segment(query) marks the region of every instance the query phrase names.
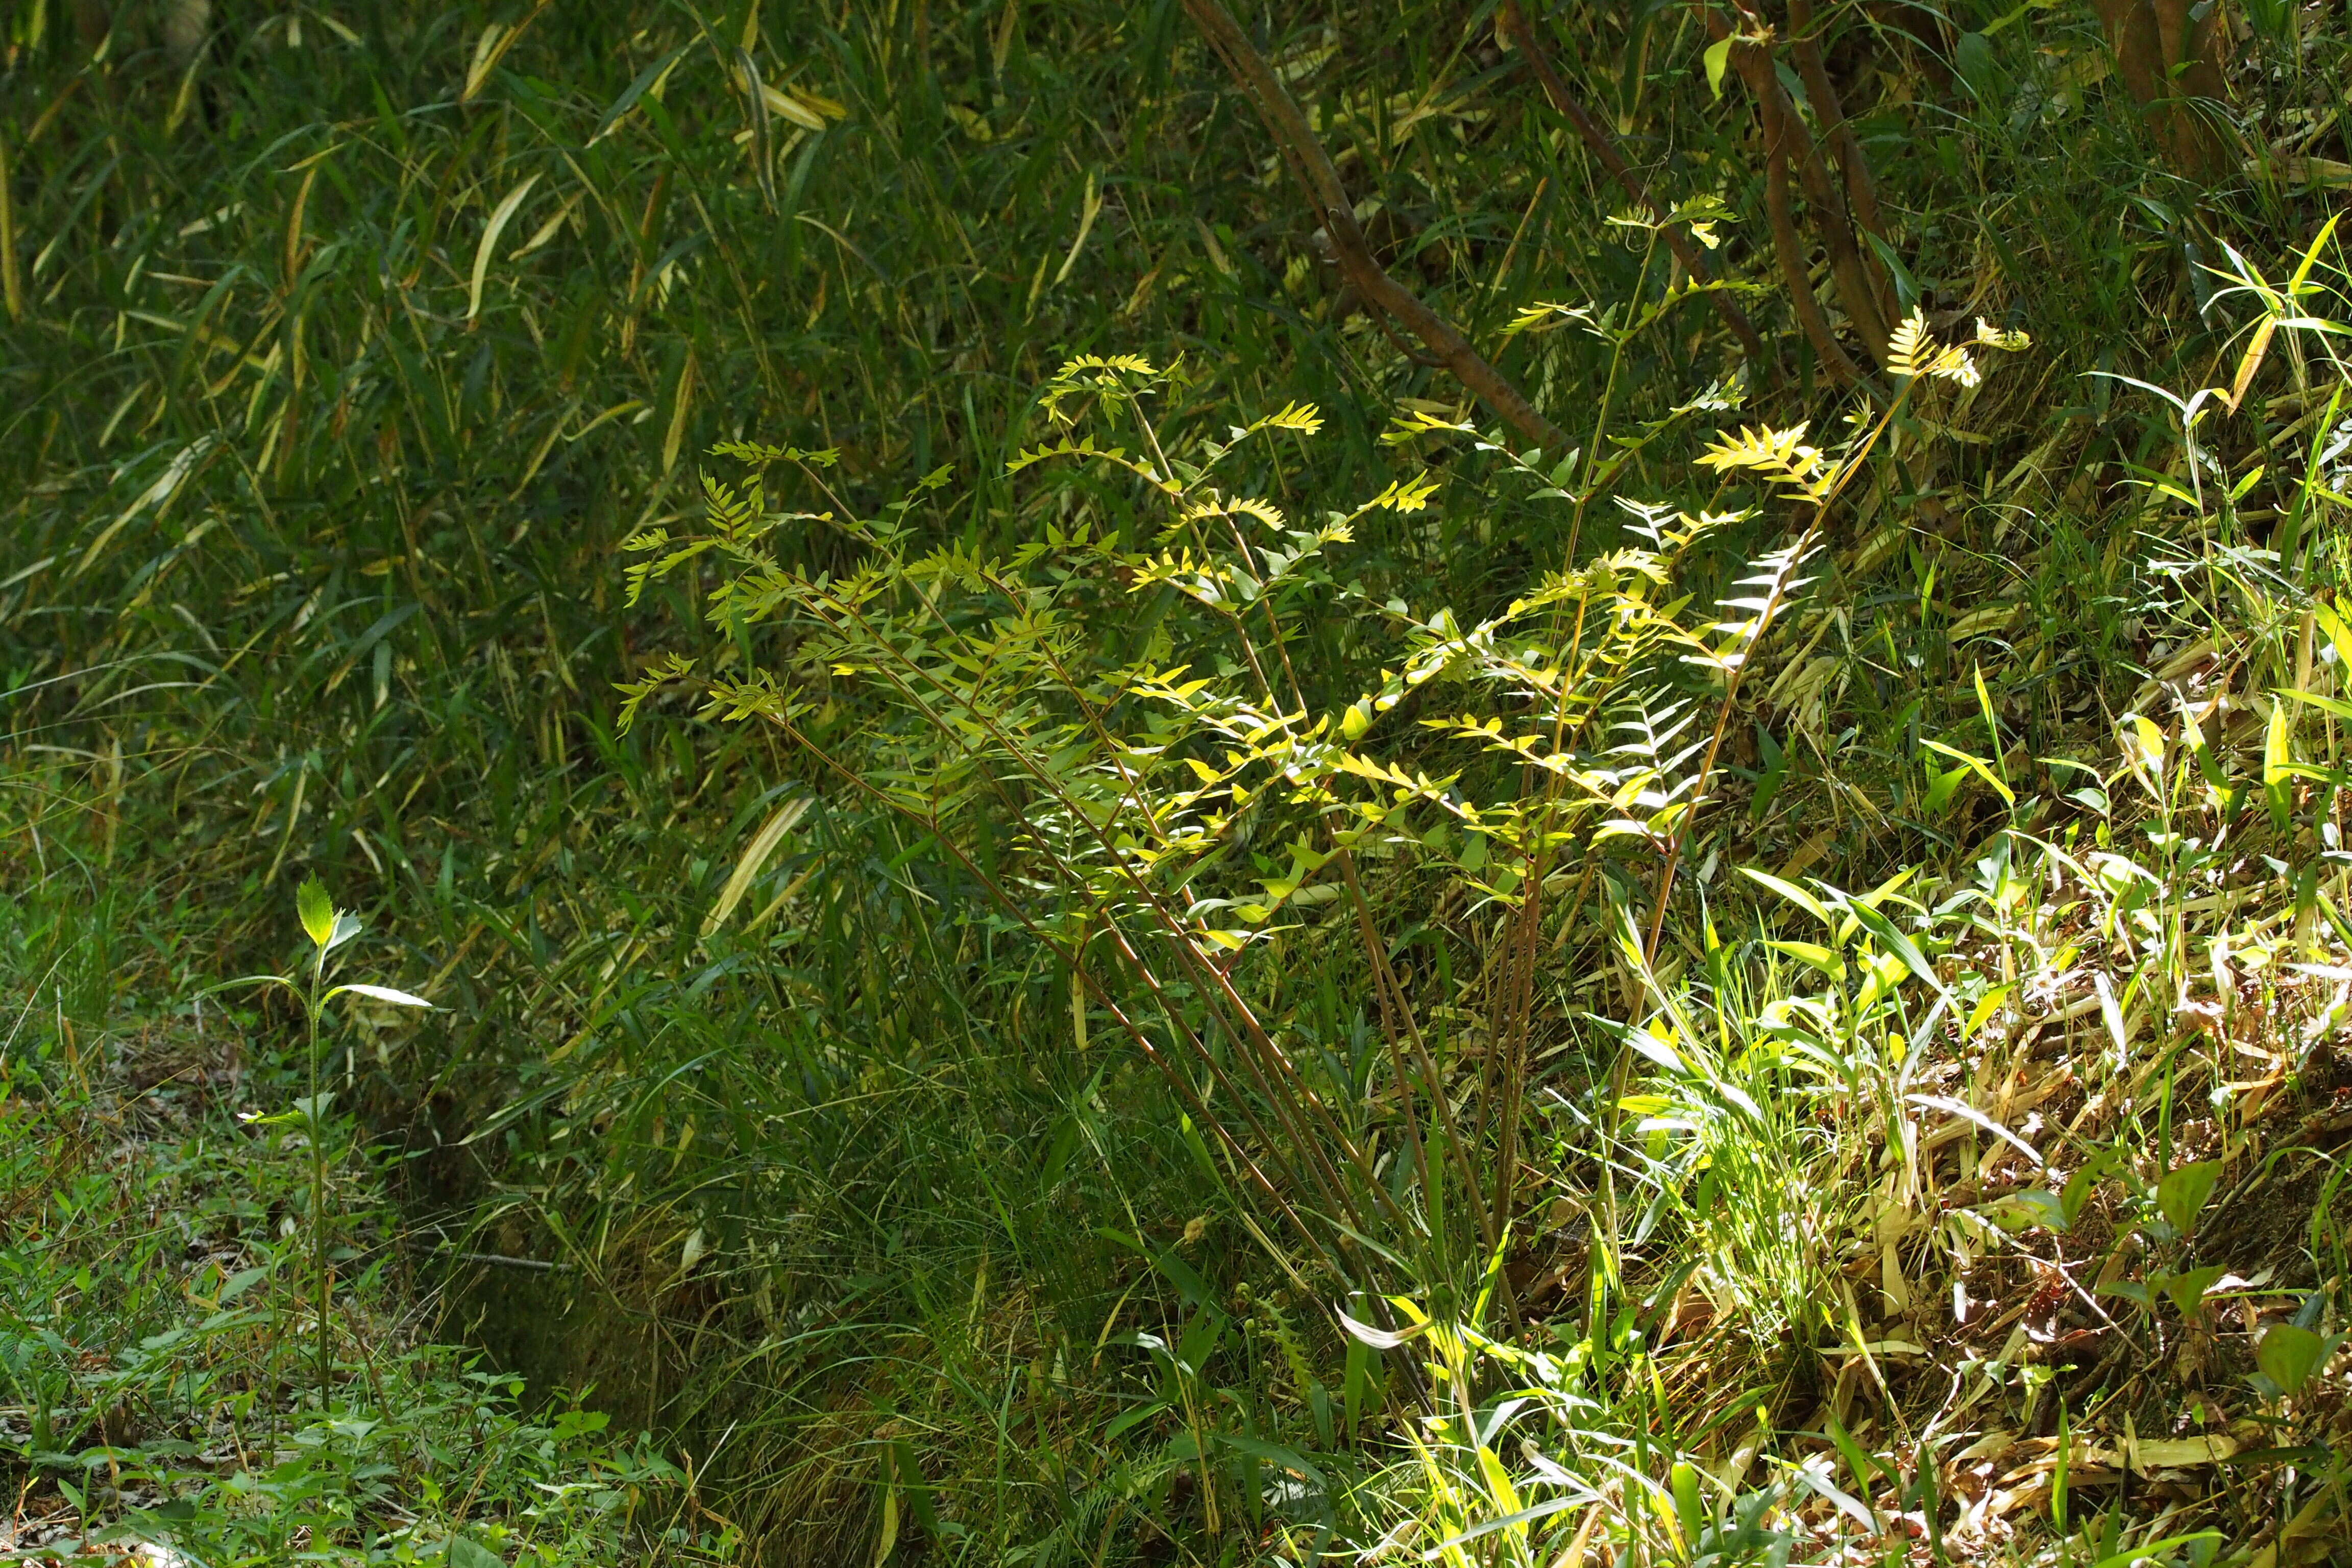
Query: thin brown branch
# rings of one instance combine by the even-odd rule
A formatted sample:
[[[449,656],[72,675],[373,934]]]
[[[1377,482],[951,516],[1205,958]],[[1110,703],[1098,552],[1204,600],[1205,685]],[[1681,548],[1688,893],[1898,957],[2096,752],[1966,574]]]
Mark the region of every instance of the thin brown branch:
[[[1874,358],[1884,359],[1891,330],[1880,312],[1876,293],[1857,247],[1846,202],[1794,103],[1774,72],[1774,52],[1769,43],[1742,39],[1734,43],[1730,59],[1764,115],[1769,139],[1778,141],[1783,156],[1802,184],[1847,315]]]
[[[1801,183],[1848,317],[1874,358],[1883,359],[1892,327],[1880,308],[1877,289],[1855,239],[1851,212],[1816,143],[1776,73],[1774,37],[1761,17],[1737,0],[1743,29],[1736,34],[1729,20],[1708,0],[1694,0],[1712,41],[1731,39],[1729,62],[1757,104],[1768,144],[1768,164],[1774,146]],[[1790,269],[1787,245],[1794,234],[1792,219],[1774,237],[1781,247],[1784,272]],[[1821,338],[1809,321],[1808,329],[1819,346]]]
[[[1549,452],[1564,453],[1572,443],[1566,434],[1546,418],[1447,321],[1387,273],[1374,258],[1332,161],[1272,68],[1219,0],[1184,0],[1185,9],[1206,41],[1253,102],[1318,212],[1345,274],[1368,303],[1400,322],[1496,416],[1530,442]]]
[[[1826,68],[1810,0],[1790,0],[1790,46],[1802,81],[1833,149],[1844,183],[1844,193],[1855,228],[1884,240],[1889,237],[1866,156]],[[1876,287],[1881,315],[1891,322],[1896,318],[1891,277],[1882,263],[1865,249],[1863,260]]]
[[[1853,220],[1859,228],[1886,238],[1887,232],[1868,163],[1833,84],[1827,72],[1810,0],[1790,0],[1791,51],[1797,61],[1798,72],[1836,153]]]
[[[1587,148],[1640,211],[1660,220],[1664,215],[1606,130],[1569,89],[1516,0],[1503,0],[1497,33],[1513,41],[1532,69],[1555,111],[1565,118]],[[1757,331],[1739,306],[1724,291],[1715,290],[1709,294],[1718,316],[1739,341],[1750,363],[1769,367],[1770,360]],[[1688,273],[1704,283],[1712,277],[1703,252],[1681,224],[1666,223],[1661,227],[1664,239]]]
[[[1374,307],[1367,312],[1398,353],[1412,363],[1427,368],[1446,369],[1445,362],[1435,358],[1406,341],[1397,330],[1389,313]]]
[[[1840,343],[1812,289],[1801,237],[1797,233],[1790,197],[1788,158],[1775,132],[1776,117],[1767,114],[1766,187],[1768,224],[1792,307],[1818,358],[1841,384],[1851,387],[1865,384],[1866,377]]]

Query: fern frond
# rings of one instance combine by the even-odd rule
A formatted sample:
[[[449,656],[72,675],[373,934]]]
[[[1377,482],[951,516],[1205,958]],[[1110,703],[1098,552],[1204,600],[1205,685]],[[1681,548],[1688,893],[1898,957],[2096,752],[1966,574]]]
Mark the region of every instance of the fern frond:
[[[1244,435],[1263,429],[1290,430],[1310,435],[1318,433],[1324,423],[1324,417],[1315,405],[1292,401],[1274,415],[1260,418],[1248,426]]]
[[[1703,510],[1696,514],[1677,510],[1666,504],[1645,502],[1625,497],[1612,497],[1616,505],[1632,517],[1632,530],[1664,552],[1680,552],[1702,535],[1747,521],[1754,513],[1750,508],[1718,513]]]
[[[703,475],[707,521],[717,534],[733,543],[758,531],[764,505],[764,494],[756,481],[740,493],[708,474]]]
[[[1088,354],[1078,356],[1064,363],[1053,379],[1056,382],[1069,382],[1088,371],[1114,374],[1123,373],[1150,376],[1157,375],[1160,372],[1149,361],[1134,353],[1105,356]]]
[[[1076,440],[1066,437],[1057,443],[1031,449],[1021,449],[1007,462],[1004,472],[1009,475],[1055,457],[1088,458],[1114,463],[1131,471],[1165,493],[1179,494],[1183,488],[1164,477],[1146,464],[1129,457],[1122,447],[1100,447],[1091,435]]]
[[[1359,509],[1359,513],[1377,510],[1393,510],[1401,514],[1410,514],[1425,509],[1440,486],[1441,480],[1424,473],[1416,479],[1403,481],[1393,481],[1378,495]]]
[[[667,554],[625,567],[624,574],[626,588],[625,604],[628,606],[635,606],[646,584],[663,578],[678,566],[715,547],[719,541],[707,538],[692,542]]]
[[[1891,374],[1908,379],[1924,374],[1939,348],[1927,335],[1927,325],[1923,312],[1915,307],[1911,313],[1895,328],[1889,340],[1887,367]]]
[[[2023,331],[1996,329],[1980,316],[1976,322],[1976,342],[1981,346],[2007,353],[2023,352],[2032,346],[2031,336]]]
[[[1183,521],[1188,523],[1213,517],[1249,516],[1276,530],[1286,529],[1288,521],[1285,513],[1271,503],[1255,498],[1232,498],[1202,500],[1187,508],[1183,514]]]
[[[1964,386],[1974,387],[1981,383],[1981,373],[1963,348],[1952,347],[1946,350],[1930,369],[1930,374],[1954,381]]]
[[[1824,492],[1834,471],[1819,449],[1803,442],[1810,425],[1801,423],[1786,430],[1741,428],[1735,437],[1720,437],[1697,458],[1700,465],[1726,472],[1736,469],[1754,472],[1816,497]]]
[[[1503,331],[1507,339],[1525,332],[1554,330],[1572,320],[1590,322],[1594,319],[1589,307],[1573,306],[1559,302],[1539,301],[1522,310]]]
[[[624,695],[625,700],[617,715],[616,725],[619,733],[627,734],[640,706],[659,689],[691,673],[695,662],[673,652],[656,660],[637,681],[615,683],[615,689]]]
[[[1115,461],[1124,457],[1124,449],[1119,447],[1099,448],[1093,437],[1088,436],[1080,440],[1065,439],[1057,443],[1034,448],[1016,448],[1015,456],[1006,463],[1005,471],[1008,475],[1058,456],[1100,456]]]
[[[782,461],[808,464],[829,468],[838,466],[839,457],[838,449],[803,449],[741,440],[718,442],[708,449],[709,455],[727,458],[754,466]]]
[[[1712,382],[1696,395],[1674,406],[1669,412],[1671,417],[1696,412],[1723,412],[1738,406],[1748,395],[1747,373],[1744,365],[1727,377]]]
[[[1916,306],[1897,327],[1889,341],[1888,367],[1891,374],[1906,380],[1927,376],[1951,380],[1971,388],[1981,382],[1981,374],[1963,346],[1940,344],[1930,336],[1924,314]]]
[[[761,670],[737,681],[719,680],[709,683],[702,715],[731,722],[755,717],[784,717],[792,708],[783,692],[768,672]]]
[[[1605,573],[1610,580],[1626,577],[1640,577],[1663,586],[1670,580],[1666,562],[1654,552],[1640,550],[1622,549],[1604,553],[1593,559],[1586,569],[1597,576]]]
[[[1473,426],[1456,420],[1440,417],[1425,409],[1409,409],[1396,417],[1390,429],[1380,437],[1383,445],[1397,446],[1404,444],[1422,435],[1435,431],[1475,437],[1478,434]]]

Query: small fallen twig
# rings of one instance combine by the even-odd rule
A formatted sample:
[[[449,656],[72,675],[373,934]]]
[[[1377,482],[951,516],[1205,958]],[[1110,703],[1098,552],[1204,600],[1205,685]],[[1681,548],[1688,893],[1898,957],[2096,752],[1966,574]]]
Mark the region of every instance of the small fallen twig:
[[[477,1252],[463,1252],[457,1255],[457,1260],[467,1263],[534,1272],[569,1272],[572,1267],[570,1263]]]

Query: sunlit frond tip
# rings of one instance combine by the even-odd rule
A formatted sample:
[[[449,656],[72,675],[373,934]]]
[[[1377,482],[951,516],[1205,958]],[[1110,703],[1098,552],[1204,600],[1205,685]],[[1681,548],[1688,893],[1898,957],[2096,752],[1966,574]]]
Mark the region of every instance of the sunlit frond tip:
[[[1288,430],[1309,434],[1318,433],[1325,420],[1315,405],[1293,401],[1276,413],[1260,418],[1250,426],[1250,430],[1269,429]]]
[[[1916,307],[1895,329],[1889,341],[1887,360],[1889,373],[1906,380],[1928,375],[1951,380],[1968,387],[1980,383],[1981,374],[1964,346],[1942,344],[1931,336],[1924,315]]]
[[[1756,473],[1811,494],[1822,489],[1833,470],[1820,449],[1804,442],[1809,426],[1801,424],[1785,430],[1742,427],[1735,437],[1719,437],[1698,458],[1700,464],[1721,471],[1742,470]]]
[[[1087,371],[1121,372],[1149,376],[1159,374],[1159,370],[1148,360],[1136,354],[1094,355],[1088,354],[1071,359],[1061,366],[1054,379],[1058,382],[1070,380]]]

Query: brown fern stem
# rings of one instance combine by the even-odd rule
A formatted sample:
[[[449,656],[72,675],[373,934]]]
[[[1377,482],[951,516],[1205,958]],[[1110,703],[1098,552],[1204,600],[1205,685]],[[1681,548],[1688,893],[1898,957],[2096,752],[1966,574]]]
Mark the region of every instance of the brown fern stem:
[[[1764,114],[1768,137],[1777,140],[1786,161],[1801,184],[1846,313],[1874,359],[1883,359],[1891,329],[1880,313],[1876,293],[1862,258],[1843,193],[1832,180],[1820,149],[1774,70],[1774,52],[1769,44],[1743,41],[1734,43],[1731,60]]]

